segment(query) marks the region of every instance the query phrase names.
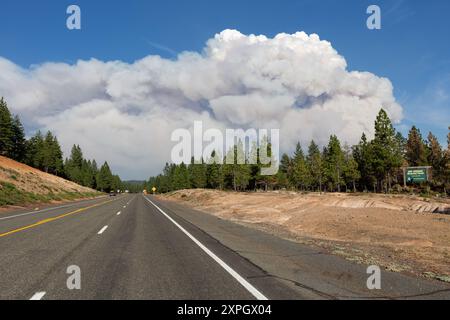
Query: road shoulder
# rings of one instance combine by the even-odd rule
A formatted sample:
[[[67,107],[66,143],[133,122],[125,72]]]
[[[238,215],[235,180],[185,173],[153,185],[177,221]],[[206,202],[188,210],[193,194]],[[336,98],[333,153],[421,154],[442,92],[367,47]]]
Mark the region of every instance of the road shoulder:
[[[221,219],[212,215],[189,208],[177,203],[151,198],[163,209],[168,211],[174,219],[196,227],[236,254],[250,262],[262,271],[260,277],[276,279],[295,291],[299,296],[310,299],[362,299],[366,298],[391,299],[450,299],[450,285],[436,281],[432,281],[398,273],[382,271],[382,290],[367,290],[367,266],[350,262],[340,257],[329,254],[322,249],[308,246],[279,238],[264,232]]]

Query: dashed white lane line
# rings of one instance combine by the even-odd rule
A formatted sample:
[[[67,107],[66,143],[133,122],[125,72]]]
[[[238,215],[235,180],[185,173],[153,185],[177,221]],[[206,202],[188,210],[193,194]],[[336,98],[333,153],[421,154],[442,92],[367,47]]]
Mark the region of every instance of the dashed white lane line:
[[[33,295],[30,299],[31,300],[40,300],[45,296],[46,292],[37,292],[37,293]]]
[[[98,233],[98,235],[101,235],[103,232],[104,234],[104,232],[108,227],[109,226],[104,226]]]
[[[120,215],[121,213],[121,211],[117,212],[117,215]]]
[[[236,280],[249,292],[258,300],[268,300],[268,298],[262,294],[262,293],[246,280],[227,264],[216,255],[180,225],[165,212],[149,199],[144,196],[144,198],[166,217],[169,220],[199,247],[216,262],[227,272]]]
[[[131,204],[132,200],[133,202],[136,197],[135,195],[129,202],[128,200],[127,206]]]
[[[122,207],[125,208],[126,208],[126,206]]]

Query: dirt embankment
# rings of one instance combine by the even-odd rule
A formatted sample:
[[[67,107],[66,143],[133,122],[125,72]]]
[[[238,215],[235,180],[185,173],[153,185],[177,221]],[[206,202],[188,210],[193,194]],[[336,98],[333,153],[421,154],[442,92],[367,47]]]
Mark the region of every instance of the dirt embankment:
[[[98,195],[100,194],[93,189],[87,188],[61,178],[38,170],[23,164],[4,157],[0,156],[0,207],[8,205],[24,205],[39,202],[55,202]]]
[[[340,255],[354,262],[380,265],[391,271],[404,271],[450,282],[450,216],[434,212],[448,212],[450,208],[450,199],[436,199],[432,200],[409,196],[391,196],[363,194],[358,195],[344,194],[310,194],[304,195],[290,192],[272,193],[237,193],[208,190],[184,190],[161,196],[162,199],[182,202],[192,207],[220,217],[251,226],[298,242],[320,246],[327,249],[334,254]]]

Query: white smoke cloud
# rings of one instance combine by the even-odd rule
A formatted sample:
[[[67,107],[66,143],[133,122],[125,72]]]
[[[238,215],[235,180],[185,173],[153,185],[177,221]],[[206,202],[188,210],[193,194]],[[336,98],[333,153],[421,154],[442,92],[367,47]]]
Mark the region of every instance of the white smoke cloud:
[[[49,63],[23,68],[0,56],[0,95],[6,98],[13,112],[18,113],[28,127],[53,130],[59,138],[67,155],[73,143],[81,145],[86,155],[99,161],[108,160],[114,169],[126,178],[145,178],[160,171],[165,162],[170,160],[170,151],[173,145],[170,141],[171,132],[177,128],[191,128],[195,120],[203,120],[206,128],[281,128],[281,151],[291,151],[299,140],[305,145],[312,139],[323,145],[333,132],[350,144],[357,143],[363,131],[372,136],[374,119],[380,108],[384,107],[395,122],[402,120],[402,107],[395,101],[391,82],[372,73],[348,71],[345,58],[339,55],[329,42],[321,40],[317,35],[300,32],[293,34],[280,34],[272,38],[242,34],[234,30],[225,30],[208,41],[202,53],[184,52],[173,61],[156,56],[148,56],[131,64],[118,61],[103,62],[98,60],[80,61],[73,65],[62,63]]]

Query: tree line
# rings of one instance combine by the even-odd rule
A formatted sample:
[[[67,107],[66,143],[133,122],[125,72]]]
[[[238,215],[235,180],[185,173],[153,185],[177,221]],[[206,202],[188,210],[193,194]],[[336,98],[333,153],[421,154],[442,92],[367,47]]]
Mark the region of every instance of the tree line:
[[[375,137],[370,141],[364,133],[359,143],[353,146],[342,144],[336,135],[331,136],[327,145],[321,149],[313,140],[305,151],[299,142],[293,155],[283,154],[279,162],[279,170],[276,176],[261,176],[262,164],[237,164],[228,164],[224,161],[215,161],[218,155],[214,151],[210,159],[202,159],[198,164],[193,158],[190,164],[166,164],[162,174],[150,178],[146,186],[149,191],[155,186],[158,191],[163,193],[182,189],[203,188],[242,191],[289,189],[287,190],[330,192],[410,192],[411,187],[403,188],[403,167],[414,166],[432,166],[432,179],[427,184],[412,187],[420,190],[434,190],[448,195],[450,189],[450,132],[448,136],[448,145],[446,149],[441,146],[436,136],[431,133],[424,139],[419,129],[413,126],[406,138],[396,130],[386,112],[382,108],[375,121]],[[241,141],[234,148],[235,155],[244,153]],[[270,142],[265,146],[270,156]]]
[[[123,188],[123,184],[119,176],[113,174],[107,162],[98,168],[96,161],[85,159],[80,146],[74,144],[69,158],[63,159],[63,152],[56,136],[49,131],[44,136],[39,130],[35,135],[26,140],[24,129],[19,117],[11,114],[4,98],[0,98],[0,155],[28,165],[51,174],[62,177],[81,185],[104,192],[109,192],[112,190],[118,190]]]

